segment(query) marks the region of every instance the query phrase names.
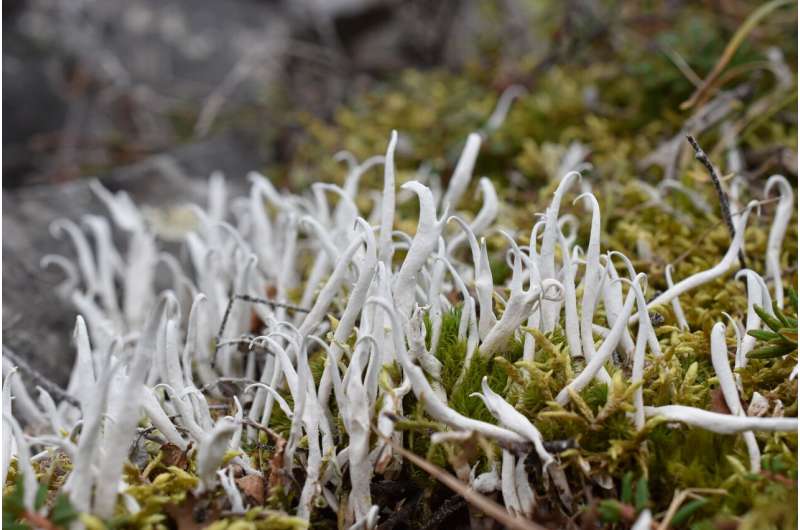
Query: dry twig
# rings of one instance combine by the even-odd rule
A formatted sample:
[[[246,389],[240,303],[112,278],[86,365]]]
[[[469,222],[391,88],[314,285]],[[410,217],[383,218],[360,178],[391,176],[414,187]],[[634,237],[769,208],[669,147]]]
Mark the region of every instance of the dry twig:
[[[691,134],[687,134],[687,139],[691,145],[695,152],[695,158],[702,163],[708,172],[717,194],[720,205],[722,215],[730,234],[732,241],[735,237],[735,230],[730,210],[730,204],[726,193],[723,189],[721,183],[722,178],[718,171],[696,140]],[[743,251],[740,249],[738,255],[741,267],[746,269],[746,263]]]
[[[446,486],[463,497],[465,501],[494,519],[506,528],[521,530],[547,530],[544,526],[530,520],[514,517],[503,507],[491,499],[474,490],[440,467],[407,450],[388,437],[383,437],[384,441],[402,456],[441,482]]]
[[[62,401],[65,401],[75,407],[80,408],[80,404],[78,400],[69,394],[59,386],[48,378],[32,367],[17,354],[4,345],[2,346],[3,355],[7,356],[11,362],[32,379],[36,384],[40,386],[53,396]]]

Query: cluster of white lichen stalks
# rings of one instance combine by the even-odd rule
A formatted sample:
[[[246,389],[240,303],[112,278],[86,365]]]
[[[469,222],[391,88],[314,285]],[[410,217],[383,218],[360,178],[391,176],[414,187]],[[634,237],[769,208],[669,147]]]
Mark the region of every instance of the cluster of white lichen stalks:
[[[563,174],[547,210],[531,228],[528,246],[520,245],[496,224],[500,206],[491,180],[479,179],[482,207],[475,215],[457,209],[469,187],[482,136],[471,134],[445,191],[430,177],[396,186],[394,158],[397,134],[393,132],[385,155],[360,164],[345,154],[350,169],[343,186],[317,183],[304,196],[277,191],[264,176],[252,173],[250,195],[227,202],[224,179],[211,177],[208,208],[193,206],[197,226],[184,237],[189,265],[159,250],[159,242],[141,210],[123,192],[113,194],[96,182],[91,187],[109,210],[111,220],[87,215],[79,225],[66,219],[53,223],[53,235],[71,239],[77,259],[49,256],[43,264],[62,268],[67,277],[60,290],[79,310],[74,336],[77,356],[67,391],[81,404],[57,403],[42,387],[33,400],[10,365],[4,365],[3,481],[14,454],[24,480],[27,509],[34,510],[35,475],[30,462],[59,450],[68,456],[73,466],[64,487],[76,509],[108,519],[121,501],[130,513],[140,508],[125,490],[123,466],[143,417],[170,443],[196,452],[199,493],[222,485],[234,511],[248,508],[231,475],[234,464],[249,474],[259,474],[244,451],[223,466],[224,455],[259,436],[257,425],[268,427],[276,404],[293,422],[283,454],[286,474],[299,465],[306,476],[295,514],[307,520],[316,505],[348,510],[343,519],[358,528],[374,528],[378,514],[369,494],[372,475],[398,469],[401,459],[390,442],[403,444],[392,420],[402,413],[402,397],[412,391],[431,418],[460,433],[477,433],[502,447],[502,460],[491,472],[469,478],[471,487],[485,493],[499,489],[509,512],[529,516],[535,500],[523,456],[533,450],[551,476],[558,468],[535,424],[485,384],[480,394],[497,425],[466,417],[451,408],[440,380],[441,365],[436,356],[443,315],[453,305],[448,294],[457,291],[462,307],[459,338],[468,344],[465,372],[472,359],[496,355],[527,327],[551,333],[562,320],[571,356],[583,356],[587,365],[556,397],[562,406],[594,379],[609,382],[608,363],[632,361],[632,384],[642,380],[647,348],[654,357],[661,354],[647,310],[670,303],[682,326],[686,326],[678,296],[733,271],[753,204],[735,216],[735,238],[718,265],[678,281],[648,303],[645,274],[637,273],[625,255],[601,252],[599,203],[584,182],[582,196],[591,235],[585,248],[575,244],[576,216],[558,216],[561,203],[582,179],[577,171]],[[795,418],[749,417],[744,413],[728,359],[725,323],[718,323],[710,336],[713,361],[731,416],[684,406],[648,407],[637,389],[632,424],[641,429],[647,417],[656,416],[721,433],[744,433],[753,468],[759,467],[759,448],[752,431],[794,431],[798,426]],[[792,189],[783,177],[770,178],[765,193],[777,185],[781,198],[770,234],[766,262],[776,298],[782,300],[778,255],[793,205]],[[510,243],[507,258],[514,273],[505,286],[493,281],[484,235],[500,229]],[[236,415],[214,420],[206,397],[221,380],[251,381],[235,399]],[[769,290],[762,276],[745,269],[748,293],[747,323],[731,322],[737,333],[762,326],[752,306],[771,307]],[[355,205],[361,174],[382,162],[385,184],[366,220]],[[395,229],[396,202],[415,200],[419,202],[419,221],[414,235]],[[309,369],[309,354],[323,349],[328,359],[318,386]],[[737,340],[736,368],[745,365],[753,339]],[[159,293],[155,289],[156,272],[164,266],[173,288]],[[276,304],[229,302],[233,294],[262,299],[268,291]],[[112,225],[128,237],[124,257],[112,242]],[[403,379],[396,387],[383,368],[396,362]],[[532,360],[536,348],[532,334],[525,334],[524,359]],[[347,436],[341,436],[330,410],[335,402]],[[628,278],[619,278],[612,259],[624,264]],[[15,417],[24,421],[38,436],[26,436]],[[251,332],[254,310],[262,327],[255,337]],[[431,321],[430,348],[422,317]],[[277,391],[291,393],[291,408]],[[604,319],[594,317],[602,304]],[[308,447],[297,451],[303,437]]]

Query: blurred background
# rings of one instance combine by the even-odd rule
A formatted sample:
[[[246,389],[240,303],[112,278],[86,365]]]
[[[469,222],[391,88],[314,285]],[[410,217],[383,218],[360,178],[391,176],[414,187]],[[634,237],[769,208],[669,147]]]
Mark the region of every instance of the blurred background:
[[[329,122],[338,109],[385,85],[408,82],[408,71],[458,73],[496,96],[513,82],[535,91],[543,75],[554,68],[616,64],[638,83],[630,97],[641,98],[641,91],[659,91],[664,108],[691,95],[694,76],[704,77],[718,60],[729,39],[761,2],[735,0],[632,2],[583,0],[554,1],[514,0],[279,0],[175,1],[11,0],[3,4],[3,40],[4,189],[66,181],[88,175],[101,175],[152,156],[199,144],[196,157],[219,143],[242,163],[211,159],[197,165],[203,174],[220,165],[240,170],[280,165],[282,178],[306,140],[310,118]],[[761,22],[738,52],[732,65],[749,62],[774,45],[790,77],[796,73],[796,15],[786,8]],[[464,121],[455,104],[442,119]],[[597,82],[584,84],[585,96],[597,98]],[[385,99],[384,106],[398,105],[393,99]],[[476,93],[473,101],[478,105],[483,94]]]
[[[100,177],[111,190],[125,189],[139,202],[155,206],[204,199],[205,182],[212,171],[221,170],[234,190],[245,185],[247,171],[260,170],[278,185],[302,189],[311,181],[340,179],[345,169],[331,155],[346,148],[360,160],[383,152],[391,128],[401,132],[397,163],[402,173],[423,170],[448,176],[469,132],[487,128],[499,97],[510,87],[520,96],[505,122],[482,147],[477,171],[505,184],[500,193],[533,200],[567,156],[591,163],[600,179],[673,176],[686,160],[684,133],[698,133],[714,160],[725,160],[750,183],[776,171],[797,179],[797,11],[795,2],[730,0],[683,1],[541,0],[172,0],[8,0],[3,3],[3,281],[4,339],[23,353],[64,351],[74,317],[52,293],[58,279],[39,268],[40,256],[60,249],[46,228],[54,218],[102,210],[88,191],[86,177]],[[58,377],[57,352],[41,367]],[[719,76],[709,77],[721,59],[727,59]]]

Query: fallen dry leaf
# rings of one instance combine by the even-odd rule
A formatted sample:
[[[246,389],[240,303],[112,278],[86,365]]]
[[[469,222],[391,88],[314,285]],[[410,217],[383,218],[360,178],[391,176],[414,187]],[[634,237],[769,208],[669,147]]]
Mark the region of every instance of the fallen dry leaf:
[[[188,466],[188,459],[186,453],[180,449],[177,445],[170,443],[166,443],[161,446],[162,458],[162,463],[167,466],[175,466],[181,469],[186,470]]]
[[[237,485],[244,494],[256,505],[263,505],[266,497],[266,490],[263,478],[256,475],[249,475],[236,480]]]

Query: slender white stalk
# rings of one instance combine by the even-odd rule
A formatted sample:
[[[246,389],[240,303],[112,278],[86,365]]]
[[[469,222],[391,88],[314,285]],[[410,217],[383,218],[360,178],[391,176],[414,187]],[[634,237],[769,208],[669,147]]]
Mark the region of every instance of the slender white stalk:
[[[485,375],[482,380],[482,393],[474,393],[470,395],[480,397],[489,411],[502,425],[524,437],[532,443],[542,463],[543,469],[547,468],[554,460],[553,456],[544,448],[542,435],[532,422],[488,386],[488,379]]]
[[[479,326],[480,336],[482,340],[497,321],[493,308],[493,299],[494,286],[485,239],[481,237],[480,246],[470,227],[459,218],[454,216],[449,219],[455,221],[462,229],[466,235],[472,253],[476,298],[480,309]]]
[[[39,392],[39,396],[38,400],[41,407],[49,421],[52,432],[59,433],[65,430],[64,420],[59,412],[51,395],[41,386],[36,387]]]
[[[91,296],[98,292],[97,280],[98,276],[93,254],[91,247],[86,237],[77,225],[73,222],[67,219],[59,219],[50,224],[50,230],[51,234],[54,238],[61,239],[64,233],[68,236],[75,248],[77,255],[78,267],[81,273],[81,278],[86,288],[88,295]]]
[[[391,134],[384,162],[384,185],[380,211],[380,229],[378,241],[378,256],[380,261],[388,267],[391,267],[392,249],[391,244],[395,210],[395,169],[394,160],[398,137],[397,131],[393,130]]]
[[[400,315],[404,320],[410,317],[414,302],[414,290],[416,283],[416,276],[429,257],[436,249],[441,232],[447,218],[447,211],[440,219],[436,219],[436,210],[432,194],[429,188],[415,181],[404,183],[402,188],[412,191],[418,195],[420,207],[419,220],[416,233],[402,265],[395,275],[392,288],[395,302]]]
[[[117,253],[112,240],[110,227],[105,218],[92,215],[83,216],[83,222],[92,232],[95,243],[95,253],[97,264],[97,286],[102,303],[111,320],[118,322],[121,318],[116,289],[114,282],[116,274],[123,268],[120,256]]]
[[[527,89],[523,86],[514,84],[506,88],[501,95],[493,111],[484,127],[485,132],[490,133],[500,128],[505,121],[511,106],[514,100],[521,97],[527,93]]]
[[[739,280],[743,274],[746,278],[747,296],[747,309],[746,322],[745,326],[747,330],[757,330],[761,329],[762,323],[760,318],[754,308],[757,304],[767,311],[771,310],[771,300],[763,278],[754,271],[747,269],[743,269],[736,273],[735,279]],[[748,361],[747,355],[755,346],[756,342],[756,338],[747,334],[743,339],[741,347],[735,360],[735,368],[740,368],[746,366]]]
[[[541,262],[539,267],[542,280],[556,279],[555,260],[555,249],[559,230],[558,225],[558,217],[561,200],[568,189],[580,178],[580,174],[576,172],[569,172],[562,178],[556,190],[552,201],[545,214],[545,225],[540,255]],[[558,306],[556,302],[544,301],[541,308],[542,320],[542,331],[547,333],[553,330],[558,319],[557,310]]]
[[[529,481],[529,475],[525,467],[525,462],[527,455],[520,455],[517,459],[515,470],[515,478],[517,494],[517,498],[519,502],[522,514],[526,518],[531,519],[536,507],[536,497]]]
[[[21,427],[15,418],[11,415],[4,412],[3,419],[7,424],[13,435],[17,450],[17,461],[19,472],[22,476],[23,490],[23,504],[28,512],[36,513],[35,502],[38,490],[38,483],[35,471],[31,462],[31,458],[30,449],[24,433]]]
[[[5,484],[10,464],[13,436],[12,429],[2,429],[2,461],[0,464],[2,467],[2,484]],[[3,379],[2,392],[2,415],[11,417],[12,413],[12,400],[10,378],[16,374],[17,370],[16,367],[7,373]]]
[[[522,513],[522,508],[517,495],[515,456],[509,451],[503,448],[502,453],[501,478],[501,491],[504,505],[510,514],[514,516],[520,516]]]
[[[154,392],[158,388],[151,388],[143,384],[141,392],[141,405],[145,415],[150,421],[153,426],[161,432],[168,441],[173,444],[184,450],[188,447],[188,443],[181,435],[162,406]],[[180,400],[179,395],[174,389],[170,389],[175,400]],[[198,431],[197,436],[204,437],[205,433]],[[197,440],[202,438],[194,438]]]
[[[693,427],[697,427],[720,434],[734,434],[749,431],[782,432],[795,432],[799,426],[797,418],[770,417],[766,418],[741,416],[713,412],[693,407],[678,405],[669,405],[657,407],[645,406],[645,413],[647,417],[659,416],[673,422],[681,422]]]
[[[576,392],[580,392],[596,375],[601,369],[619,343],[621,335],[627,324],[627,319],[631,313],[635,297],[635,293],[632,288],[628,293],[622,312],[600,347],[583,370],[565,387],[560,391],[556,398],[556,402],[562,405],[566,405],[570,399],[569,394],[569,390]],[[639,274],[634,282],[639,282],[645,275]]]
[[[357,520],[354,524],[350,526],[348,530],[372,530],[377,527],[379,516],[380,507],[376,505],[372,505],[367,514],[362,518]]]
[[[147,309],[152,305],[154,298],[155,266],[159,260],[155,240],[153,235],[143,230],[133,232],[129,243],[123,281],[124,291],[123,312],[128,323],[137,327],[145,322]]]
[[[606,312],[606,321],[609,328],[613,326],[622,308],[623,300],[621,285],[619,281],[619,276],[612,262],[606,269],[606,275],[604,279],[602,289],[603,301]],[[635,347],[634,342],[628,330],[624,330],[620,343],[620,348],[625,354],[628,360],[632,359],[633,353]],[[635,273],[633,273],[631,279],[635,277]],[[611,260],[610,253],[608,259]]]
[[[337,263],[333,272],[318,296],[313,306],[306,316],[299,328],[299,333],[304,336],[312,332],[324,317],[346,278],[347,271],[351,261],[356,252],[364,243],[364,238],[361,236],[354,239],[350,244],[343,252]]]
[[[277,277],[277,299],[281,302],[286,302],[288,299],[288,291],[294,287],[296,283],[296,272],[295,265],[297,257],[298,231],[298,224],[296,215],[291,211],[287,216],[284,232],[285,236],[283,241],[282,254],[280,262],[280,271]],[[286,315],[286,311],[283,307],[278,307],[275,312],[275,317],[279,320],[285,320]]]
[[[320,246],[327,256],[331,263],[336,263],[339,258],[339,251],[331,236],[329,229],[324,226],[321,221],[309,215],[304,215],[299,220],[299,226],[302,228],[311,228],[307,231],[312,233],[318,238]]]
[[[112,366],[106,366],[92,392],[94,400],[86,404],[82,429],[77,448],[77,455],[73,462],[73,469],[70,475],[70,484],[68,489],[70,493],[70,500],[78,511],[89,512],[91,508],[91,495],[95,480],[92,470],[101,442],[101,431],[103,417],[107,409],[108,397],[112,380],[121,363],[117,362]]]
[[[483,176],[479,182],[480,189],[483,199],[483,203],[481,208],[476,216],[469,226],[471,231],[476,237],[481,235],[489,228],[496,218],[499,210],[499,204],[496,192],[491,180]],[[457,234],[450,239],[448,243],[447,250],[448,255],[452,256],[461,245],[467,241],[467,231]]]
[[[74,263],[65,257],[51,254],[47,254],[40,259],[40,268],[44,269],[53,265],[60,269],[64,273],[65,278],[55,289],[58,294],[61,298],[68,298],[77,288],[80,283],[80,273]]]
[[[372,228],[367,222],[360,218],[356,220],[364,232],[365,252],[363,260],[360,265],[358,279],[350,294],[346,305],[334,334],[331,349],[333,356],[334,362],[338,362],[341,352],[340,344],[344,343],[350,335],[362,310],[368,294],[369,288],[376,271],[378,259],[376,249],[376,244]],[[319,393],[321,403],[323,407],[327,406],[331,385],[330,365],[326,365],[320,384]]]
[[[367,517],[372,508],[370,488],[374,468],[369,461],[370,415],[369,399],[361,375],[361,364],[354,355],[346,377],[344,391],[347,401],[347,413],[345,417],[345,424],[349,438],[349,473],[352,487],[348,501],[350,510],[353,514],[355,521]],[[356,347],[356,353],[362,351],[360,343]]]
[[[438,250],[432,272],[430,285],[427,294],[427,298],[430,305],[429,315],[431,323],[431,346],[430,351],[434,356],[437,350],[443,324],[442,283],[443,285],[446,266],[446,245],[443,237],[439,237]]]
[[[95,375],[95,368],[89,336],[85,321],[79,314],[76,318],[76,322],[73,333],[73,341],[76,347],[76,356],[69,384],[67,388],[67,392],[77,397],[83,407],[94,399],[91,389],[96,380]]]
[[[240,513],[245,511],[245,507],[241,494],[235,484],[232,467],[228,467],[227,471],[220,469],[216,473],[229,501],[231,505],[231,511]]]
[[[535,223],[531,231],[528,258],[530,262],[529,271],[529,279],[530,285],[540,284],[542,280],[538,265],[540,261],[537,251],[537,240],[539,228],[543,226],[544,222],[539,222]],[[523,348],[523,361],[533,361],[535,353],[535,337],[530,333],[526,333]],[[569,297],[571,293],[574,299],[574,273],[571,277],[572,283],[572,292],[567,284],[570,280],[569,269],[569,256],[565,254],[565,269],[568,269],[563,273],[565,305],[570,303]],[[537,307],[530,315],[526,324],[528,328],[541,329],[541,308]],[[569,307],[566,312],[569,313]]]
[[[571,257],[565,245],[565,241],[562,240],[562,249],[565,257],[563,270],[565,319],[565,323],[567,343],[572,357],[582,357],[583,353],[581,344],[580,323],[577,307],[577,301],[575,281],[575,277],[577,268],[575,265],[578,259],[579,248],[574,248]]]
[[[308,459],[306,465],[306,480],[301,492],[297,510],[298,517],[309,521],[313,500],[320,492],[319,478],[322,461],[322,450],[320,446],[320,422],[322,416],[308,362],[308,351],[304,348],[298,355],[298,374],[299,378],[298,391],[303,393],[303,397],[298,399],[293,422],[292,431],[294,432],[295,423],[300,416],[308,444]],[[290,434],[290,444],[296,439]]]
[[[724,323],[716,323],[711,332],[711,343],[710,347],[712,363],[725,401],[732,414],[738,416],[746,416],[740,400],[739,394],[730,365],[728,357],[728,350],[725,338],[726,332],[726,327]],[[742,434],[749,453],[751,473],[759,473],[761,466],[761,453],[753,431],[747,431]]]
[[[648,334],[652,331],[646,307],[646,303],[644,295],[638,282],[634,281],[631,286],[631,290],[635,293],[639,315],[639,327],[635,344],[631,380],[631,384],[643,383],[643,377],[645,356]],[[641,430],[645,424],[644,402],[643,397],[643,390],[640,386],[635,392],[633,397],[634,411],[634,424],[637,430]]]
[[[497,473],[496,464],[493,460],[492,462],[490,471],[481,474],[476,477],[475,475],[475,471],[478,465],[477,463],[471,470],[470,477],[470,486],[480,493],[487,494],[497,491],[500,487],[500,479]]]
[[[385,157],[382,155],[377,155],[366,159],[360,165],[351,154],[352,160],[349,172],[345,180],[343,188],[346,194],[353,200],[356,196],[361,176],[367,172],[368,170],[385,162]],[[344,159],[343,152],[339,152],[333,158],[339,160]]]
[[[686,331],[690,329],[678,296],[675,296],[671,302],[674,315],[675,313],[676,320],[680,329]],[[667,264],[665,267],[665,277],[668,289],[672,289],[674,285],[672,277],[672,264]]]
[[[100,461],[98,473],[98,482],[107,486],[95,492],[93,512],[102,517],[112,517],[116,501],[117,489],[122,473],[122,466],[139,419],[142,402],[142,386],[155,354],[157,336],[166,307],[167,297],[162,297],[154,311],[150,315],[135,349],[134,355],[130,363],[124,387],[121,391],[121,396],[114,409],[110,411],[115,421],[106,428],[104,439],[104,458]]]
[[[10,385],[12,397],[14,404],[15,415],[25,421],[25,423],[37,429],[46,425],[47,420],[43,413],[28,392],[19,375],[13,377],[9,377],[10,373],[17,369],[11,362],[7,356],[2,356],[3,373],[6,374],[5,382]]]
[[[255,345],[260,341],[262,346],[267,347],[276,355],[293,399],[297,399],[299,394],[299,376],[286,349],[277,341],[272,338],[272,336],[284,336],[282,332],[275,331],[268,335],[254,338],[251,344]],[[297,351],[296,345],[289,346]]]
[[[170,319],[166,321],[165,331],[165,348],[161,353],[165,370],[161,377],[179,394],[172,401],[176,407],[181,419],[181,422],[195,440],[199,440],[203,436],[204,430],[197,422],[195,418],[195,411],[189,396],[182,396],[187,387],[185,383],[185,376],[179,362],[179,352],[178,341],[179,325],[177,319]]]
[[[773,175],[767,181],[763,195],[768,196],[771,190],[777,186],[780,196],[774,219],[769,232],[766,254],[766,262],[767,276],[774,282],[774,298],[779,308],[783,309],[784,297],[780,259],[782,245],[792,214],[796,209],[792,187],[788,180],[781,175]]]
[[[467,139],[466,143],[452,175],[446,192],[442,200],[442,206],[445,210],[450,209],[456,209],[471,180],[474,167],[480,149],[481,141],[481,136],[477,133],[470,133]]]
[[[214,488],[216,481],[216,472],[223,460],[225,454],[228,450],[230,441],[238,427],[230,418],[222,418],[216,424],[212,430],[205,435],[198,445],[197,458],[197,474],[200,481],[196,493],[202,493]]]
[[[493,354],[505,347],[518,328],[528,317],[534,305],[541,297],[543,301],[557,300],[563,297],[563,287],[560,282],[553,279],[543,279],[541,285],[531,287],[526,291],[522,289],[523,276],[522,267],[522,255],[518,252],[515,261],[511,284],[511,294],[501,319],[493,326],[484,339],[479,349],[480,354],[485,357]]]
[[[89,186],[92,191],[104,204],[113,218],[115,224],[124,230],[130,232],[141,231],[144,227],[144,222],[141,214],[138,208],[127,193],[123,191],[112,193],[97,180],[94,179],[89,182]]]
[[[648,309],[664,304],[685,293],[726,274],[738,259],[738,253],[743,245],[745,229],[750,211],[758,204],[752,201],[746,210],[736,220],[735,235],[728,250],[720,262],[712,268],[696,273],[682,280],[659,295],[648,304]],[[637,319],[639,315],[634,315],[631,320]]]
[[[195,388],[193,377],[193,369],[192,356],[196,358],[196,368],[202,380],[210,379],[210,353],[207,348],[210,341],[210,335],[207,328],[204,328],[202,319],[207,311],[208,301],[206,295],[196,294],[191,307],[188,321],[186,339],[181,357],[181,362],[185,388],[190,389]],[[208,431],[214,426],[206,400],[202,393],[191,392],[189,397],[193,404],[195,413],[195,420],[204,431]],[[207,376],[203,377],[204,372]]]
[[[599,205],[595,197],[590,194],[583,194],[576,198],[574,202],[584,199],[588,200],[592,210],[590,237],[586,252],[585,264],[585,270],[582,282],[583,292],[581,303],[580,332],[583,354],[589,362],[595,354],[595,348],[592,330],[592,324],[596,305],[600,296],[603,271],[600,264],[600,216]]]

